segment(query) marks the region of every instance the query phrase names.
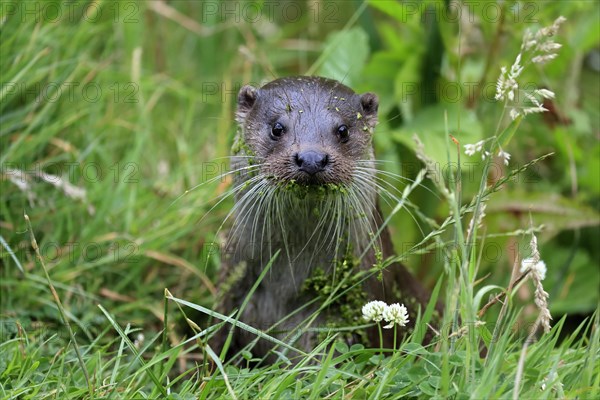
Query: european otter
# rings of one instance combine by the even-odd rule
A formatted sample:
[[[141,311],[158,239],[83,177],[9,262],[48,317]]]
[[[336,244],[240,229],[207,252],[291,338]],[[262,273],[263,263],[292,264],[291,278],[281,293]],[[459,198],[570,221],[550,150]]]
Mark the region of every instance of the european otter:
[[[239,128],[233,150],[232,165],[236,206],[232,212],[234,223],[229,235],[229,250],[224,258],[220,311],[229,314],[241,307],[247,295],[273,256],[278,255],[243,309],[239,320],[288,342],[295,337],[294,347],[310,351],[318,342],[318,332],[309,330],[299,335],[298,328],[330,326],[342,318],[344,303],[355,301],[342,296],[314,317],[320,306],[317,291],[333,287],[343,279],[350,279],[360,271],[370,270],[378,260],[393,255],[392,243],[387,229],[380,229],[382,220],[378,205],[376,172],[372,142],[373,131],[377,121],[378,97],[373,93],[357,94],[348,87],[334,80],[318,77],[301,76],[277,79],[259,88],[245,86],[239,91],[236,116]],[[429,294],[401,263],[394,263],[377,276],[373,274],[358,285],[358,302],[377,299],[391,303],[404,302],[415,314],[419,305],[427,304]],[[228,352],[232,355],[254,341],[257,337],[236,329]],[[254,356],[262,357],[268,354],[274,344],[259,339],[250,350]],[[354,311],[357,319],[340,325],[360,324],[360,303]],[[221,346],[230,329],[222,329],[216,346]],[[391,347],[388,337],[384,343]]]

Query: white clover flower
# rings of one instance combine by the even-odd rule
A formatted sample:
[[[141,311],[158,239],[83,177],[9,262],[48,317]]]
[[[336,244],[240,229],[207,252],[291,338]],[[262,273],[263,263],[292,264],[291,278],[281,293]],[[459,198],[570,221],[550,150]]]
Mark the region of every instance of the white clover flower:
[[[520,272],[523,273],[529,269],[531,269],[532,273],[536,274],[540,280],[544,280],[546,275],[547,269],[546,265],[544,261],[540,260],[536,262],[535,258],[531,257],[522,259]]]
[[[408,313],[406,307],[397,303],[389,305],[383,312],[383,317],[389,324],[383,327],[389,329],[394,327],[394,325],[405,326],[409,321],[408,317]]]
[[[362,308],[363,319],[370,321],[379,322],[384,318],[383,315],[384,312],[388,307],[386,303],[382,301],[372,301],[365,304]]]
[[[511,155],[508,153],[502,150],[501,149],[498,153],[498,158],[499,156],[502,160],[503,159],[504,164],[508,166]]]

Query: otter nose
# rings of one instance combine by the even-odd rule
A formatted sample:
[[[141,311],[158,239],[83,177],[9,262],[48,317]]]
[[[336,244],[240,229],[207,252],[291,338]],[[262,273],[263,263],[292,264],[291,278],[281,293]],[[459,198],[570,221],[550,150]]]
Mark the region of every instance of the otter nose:
[[[310,150],[307,151],[302,151],[295,154],[295,161],[300,170],[312,175],[316,174],[318,172],[323,171],[329,160],[328,154]]]

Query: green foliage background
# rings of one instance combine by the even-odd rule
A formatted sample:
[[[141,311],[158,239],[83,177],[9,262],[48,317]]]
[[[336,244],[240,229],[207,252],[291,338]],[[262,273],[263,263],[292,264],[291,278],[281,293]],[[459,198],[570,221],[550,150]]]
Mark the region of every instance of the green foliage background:
[[[101,304],[121,325],[136,328],[149,340],[163,328],[164,288],[180,298],[211,308],[213,304],[219,259],[213,243],[223,243],[221,225],[231,206],[231,198],[218,204],[215,199],[226,190],[229,181],[222,179],[198,186],[228,169],[227,156],[235,128],[233,118],[237,89],[246,82],[260,83],[285,75],[318,74],[338,79],[360,92],[373,91],[380,97],[380,124],[375,135],[376,154],[386,169],[414,179],[421,166],[414,153],[413,133],[420,137],[428,154],[447,168],[444,114],[448,115],[450,132],[463,146],[493,134],[503,106],[492,99],[501,65],[510,66],[519,50],[524,30],[545,27],[560,15],[568,18],[555,40],[563,44],[558,58],[542,68],[527,68],[521,80],[556,91],[550,114],[528,116],[506,150],[512,154],[510,169],[550,152],[555,154],[509,184],[489,202],[484,227],[485,238],[478,274],[483,284],[508,285],[513,262],[529,254],[529,236],[503,234],[542,225],[539,237],[541,255],[549,267],[545,283],[555,321],[567,313],[565,335],[598,307],[600,252],[599,211],[600,189],[600,10],[597,1],[537,1],[475,2],[459,7],[460,17],[446,10],[446,2],[324,1],[311,2],[269,2],[159,1],[2,2],[0,29],[0,163],[2,167],[0,225],[2,240],[0,317],[2,342],[26,336],[30,358],[18,359],[8,345],[1,347],[0,376],[5,388],[29,385],[27,375],[12,376],[16,362],[52,370],[55,355],[68,347],[69,339],[31,246],[23,213],[28,213],[52,280],[82,344],[104,346],[102,351],[85,355],[100,366],[114,356],[117,334],[97,305]],[[408,211],[394,216],[390,227],[400,255],[425,235]],[[443,273],[442,251],[410,256],[406,262],[430,288]],[[425,185],[410,197],[423,214],[440,221],[449,214],[448,206]],[[477,193],[481,159],[463,155],[463,197],[468,200]],[[174,315],[167,330],[172,344],[192,334],[181,315]],[[531,291],[524,287],[518,296],[525,307],[530,301]],[[69,385],[69,378],[47,373],[46,378]],[[201,325],[207,319],[191,310],[187,316]],[[81,371],[73,370],[73,380],[81,379]],[[498,162],[498,174],[508,170]]]

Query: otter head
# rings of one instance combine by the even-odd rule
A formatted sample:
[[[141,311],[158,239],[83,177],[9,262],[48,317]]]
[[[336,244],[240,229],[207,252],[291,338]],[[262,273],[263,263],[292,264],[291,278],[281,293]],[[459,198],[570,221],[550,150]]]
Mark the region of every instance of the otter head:
[[[317,77],[293,77],[277,79],[259,88],[245,86],[239,91],[236,118],[240,126],[246,154],[254,156],[262,175],[276,184],[294,183],[309,186],[330,184],[348,184],[352,182],[354,168],[360,161],[373,160],[371,137],[377,120],[378,97],[371,93],[357,94],[348,87],[334,80]]]

